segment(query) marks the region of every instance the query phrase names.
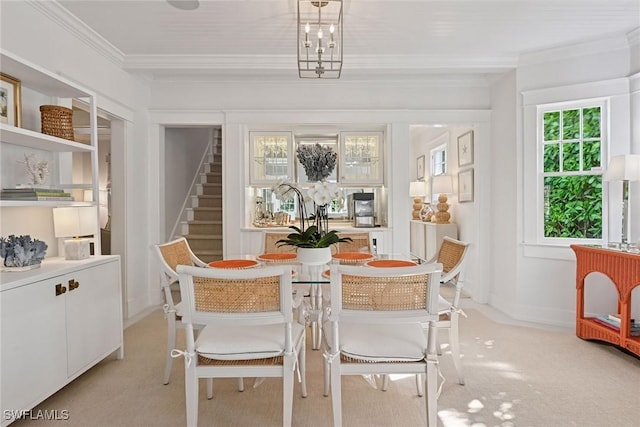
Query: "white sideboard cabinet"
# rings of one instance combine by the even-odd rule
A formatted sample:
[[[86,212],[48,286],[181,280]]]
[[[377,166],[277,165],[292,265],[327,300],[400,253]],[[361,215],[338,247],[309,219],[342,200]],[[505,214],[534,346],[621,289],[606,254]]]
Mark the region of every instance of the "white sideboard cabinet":
[[[2,410],[2,427],[10,424],[20,411],[31,409],[110,354],[115,351],[118,359],[123,359],[123,329],[120,275],[120,257],[116,255],[106,256],[96,256],[80,261],[66,261],[62,258],[45,259],[40,268],[23,272],[0,272],[1,386],[0,402]]]
[[[436,255],[441,245],[443,238],[446,236],[457,239],[457,225],[452,223],[446,224],[439,224],[412,220],[410,223],[410,249],[411,255],[423,260],[428,260]]]

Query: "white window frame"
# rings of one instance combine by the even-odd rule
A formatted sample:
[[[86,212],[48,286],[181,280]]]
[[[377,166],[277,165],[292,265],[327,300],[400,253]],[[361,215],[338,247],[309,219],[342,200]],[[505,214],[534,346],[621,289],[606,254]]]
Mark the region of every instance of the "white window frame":
[[[603,147],[602,165],[605,169],[611,156],[628,153],[630,143],[630,95],[628,78],[613,79],[572,85],[535,89],[521,92],[522,98],[522,139],[518,146],[518,220],[518,234],[525,257],[531,257],[575,261],[575,256],[566,243],[544,241],[538,237],[544,233],[539,231],[541,221],[537,220],[543,209],[539,204],[543,202],[538,176],[538,167],[539,157],[537,129],[537,107],[542,105],[575,101],[591,101],[602,99],[608,102],[606,136],[608,141]],[[603,231],[602,242],[609,242],[609,236],[616,233],[621,209],[618,199],[620,193],[614,183],[604,183],[603,188]]]
[[[537,171],[538,178],[537,209],[537,228],[538,240],[544,244],[602,244],[603,238],[568,238],[546,237],[544,230],[544,211],[545,207],[544,184],[545,177],[552,176],[564,176],[603,175],[606,164],[606,147],[608,147],[608,103],[606,99],[600,99],[584,100],[538,105],[537,110],[537,148],[538,152]],[[544,172],[544,150],[545,146],[543,133],[544,125],[543,117],[546,112],[588,108],[592,107],[600,107],[601,117],[601,134],[600,138],[601,152],[601,167],[587,171],[582,169],[582,155],[580,159],[581,170],[564,172]],[[603,191],[602,198],[603,202],[601,215],[602,221],[602,232],[604,237],[606,226],[605,217],[606,217],[604,188],[606,183],[602,182]],[[561,135],[560,144],[563,142],[562,127],[559,131]],[[562,156],[560,156],[560,164],[562,164]]]
[[[430,150],[430,154],[429,183],[429,191],[431,204],[437,204],[438,194],[434,194],[432,190],[433,180],[432,178],[435,176],[448,173],[448,145],[445,141],[445,143],[440,144]],[[444,153],[444,160],[442,163],[442,171],[437,173],[436,172],[436,163],[435,158],[438,153]],[[436,138],[436,141],[443,138],[448,134],[443,135],[443,136]]]

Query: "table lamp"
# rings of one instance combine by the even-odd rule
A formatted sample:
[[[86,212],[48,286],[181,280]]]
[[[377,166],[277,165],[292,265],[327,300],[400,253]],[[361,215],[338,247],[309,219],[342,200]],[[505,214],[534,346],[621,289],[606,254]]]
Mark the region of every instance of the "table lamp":
[[[61,207],[53,209],[54,229],[55,237],[60,238],[71,237],[73,238],[64,240],[65,260],[81,260],[90,257],[90,239],[80,237],[95,234],[97,229],[97,216],[95,207],[90,206],[78,207]]]
[[[423,181],[414,181],[410,183],[410,195],[413,199],[413,203],[412,220],[420,220],[420,212],[422,208],[423,198],[426,193],[426,183]]]
[[[436,220],[435,222],[439,224],[448,224],[451,216],[448,211],[449,207],[447,203],[447,194],[451,194],[453,191],[453,184],[451,176],[446,174],[433,176],[433,185],[432,190],[434,194],[439,194],[437,208],[438,210],[435,214]]]
[[[628,244],[629,230],[629,182],[634,181],[640,181],[640,154],[628,154],[626,155],[614,156],[610,161],[606,171],[603,177],[603,181],[622,181],[623,185],[622,198],[622,232],[621,243],[624,245]]]

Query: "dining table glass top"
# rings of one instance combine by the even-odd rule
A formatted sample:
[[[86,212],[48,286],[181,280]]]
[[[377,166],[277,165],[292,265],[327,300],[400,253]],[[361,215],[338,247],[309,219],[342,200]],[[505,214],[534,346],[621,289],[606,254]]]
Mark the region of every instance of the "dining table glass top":
[[[222,260],[209,263],[209,267],[224,268],[258,268],[266,266],[288,266],[292,269],[292,284],[330,284],[330,269],[332,264],[362,265],[372,267],[404,267],[417,264],[421,262],[407,254],[398,253],[386,254],[375,254],[352,252],[334,253],[330,262],[322,265],[306,265],[298,261],[295,253],[279,253],[255,255],[251,254],[229,255]]]

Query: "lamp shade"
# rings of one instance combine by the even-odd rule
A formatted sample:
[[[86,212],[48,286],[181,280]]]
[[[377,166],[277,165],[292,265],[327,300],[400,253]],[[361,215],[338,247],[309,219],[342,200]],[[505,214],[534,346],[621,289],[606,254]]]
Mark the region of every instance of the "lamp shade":
[[[410,182],[410,196],[413,197],[421,197],[425,196],[427,192],[426,189],[426,182],[422,181],[412,181],[414,182]]]
[[[96,233],[97,225],[97,215],[95,207],[89,206],[77,207],[61,207],[53,209],[54,229],[55,237],[77,237],[81,236],[92,235]]]
[[[628,154],[626,155],[614,156],[610,161],[606,171],[603,177],[603,181],[640,181],[640,154]]]
[[[434,194],[448,194],[453,193],[453,184],[452,179],[450,175],[443,174],[439,175],[433,177],[433,183],[432,190]]]

